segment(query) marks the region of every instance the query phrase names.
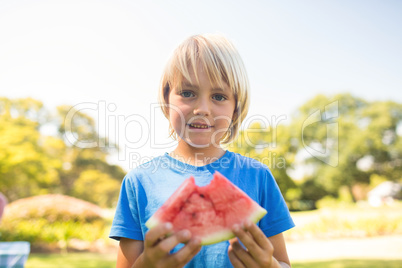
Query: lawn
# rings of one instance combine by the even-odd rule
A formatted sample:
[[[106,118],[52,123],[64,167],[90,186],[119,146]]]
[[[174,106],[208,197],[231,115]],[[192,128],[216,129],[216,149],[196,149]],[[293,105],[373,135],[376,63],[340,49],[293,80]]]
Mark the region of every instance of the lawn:
[[[30,254],[27,262],[24,268],[57,268],[90,268],[94,267],[99,268],[108,268],[115,267],[116,254],[86,253],[70,253],[66,254]]]
[[[322,239],[331,239],[356,237],[360,238],[390,235],[402,235],[402,225],[399,223],[402,222],[402,204],[398,202],[398,206],[373,208],[368,206],[352,206],[345,208],[327,208],[313,211],[295,212],[291,213],[292,217],[296,224],[296,228],[294,228],[285,233],[287,241],[309,239],[313,238]]]
[[[398,268],[402,267],[402,260],[373,260],[368,259],[364,260],[334,260],[324,261],[310,262],[312,261],[304,262],[296,262],[292,264],[292,268],[361,268]]]
[[[44,268],[87,268],[115,268],[115,254],[78,253],[70,253],[68,254],[30,254],[29,258],[26,264],[25,268],[35,268],[39,267]],[[294,262],[292,265],[293,268],[354,268],[358,267],[373,268],[397,268],[402,267],[402,260],[372,260],[369,259],[365,260],[340,260],[320,261],[314,262],[310,261],[304,262]]]
[[[348,241],[349,245],[357,245],[353,238],[361,239],[365,238],[375,240],[376,246],[382,247],[374,252],[385,251],[386,254],[392,251],[387,250],[387,245],[383,243],[379,243],[375,237],[391,237],[396,234],[397,239],[402,233],[402,227],[399,223],[402,221],[401,206],[397,209],[394,207],[378,208],[358,207],[343,209],[325,209],[313,211],[291,213],[296,223],[297,227],[287,232],[286,236],[289,243],[294,242],[297,247],[299,241],[312,241],[309,239],[323,239],[324,243],[319,245],[320,249],[324,248],[324,244],[327,245],[327,241],[333,241],[338,246],[340,241],[345,238],[352,238],[352,242]],[[365,267],[369,268],[386,267],[402,267],[402,260],[399,255],[398,251],[402,246],[398,239],[394,241],[400,244],[391,244],[393,255],[387,254],[384,255],[378,254],[373,255],[371,250],[367,250],[366,254],[361,255],[361,252],[355,256],[349,254],[337,256],[346,256],[336,260],[336,255],[320,255],[323,261],[314,260],[314,255],[310,258],[296,258],[292,265],[295,268],[316,268],[320,267],[331,268],[346,268]],[[50,254],[43,254],[31,253],[27,262],[26,268],[48,267],[73,268],[89,268],[93,267],[102,268],[109,268],[115,267],[115,261],[116,257],[115,253],[104,254],[88,253]],[[362,249],[366,248],[367,241],[362,240],[366,244],[357,247]],[[400,260],[392,260],[397,257]],[[300,252],[298,247],[296,252]],[[302,247],[302,251],[307,250]],[[305,259],[309,259],[306,261],[300,261]],[[318,250],[313,251],[317,254]],[[341,246],[342,249],[346,247]]]

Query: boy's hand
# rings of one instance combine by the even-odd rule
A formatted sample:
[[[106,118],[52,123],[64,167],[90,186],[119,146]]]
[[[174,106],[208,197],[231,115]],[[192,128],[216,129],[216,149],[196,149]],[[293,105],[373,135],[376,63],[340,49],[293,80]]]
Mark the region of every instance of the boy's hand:
[[[228,251],[229,258],[232,264],[235,268],[246,267],[280,267],[278,263],[273,256],[274,248],[270,241],[260,229],[257,225],[247,220],[244,224],[244,230],[238,225],[234,225],[232,230],[237,237],[233,239],[229,240],[230,244]],[[241,245],[238,240],[240,240],[246,248]]]
[[[168,223],[156,227],[152,229],[146,234],[144,244],[144,250],[142,256],[142,261],[145,267],[182,267],[186,264],[201,250],[200,239],[191,239],[191,233],[187,230],[182,230],[167,237],[167,234],[172,233],[172,225]],[[180,243],[186,243],[186,245],[177,252],[170,254],[170,251]]]

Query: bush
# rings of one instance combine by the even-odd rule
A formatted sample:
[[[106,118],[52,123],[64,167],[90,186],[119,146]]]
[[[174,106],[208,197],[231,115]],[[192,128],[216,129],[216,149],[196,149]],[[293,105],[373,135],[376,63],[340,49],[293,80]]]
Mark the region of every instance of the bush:
[[[18,219],[16,220],[29,219],[45,219],[50,223],[58,221],[66,221],[89,222],[102,219],[102,210],[97,205],[75,198],[67,196],[54,194],[47,195],[44,195],[31,197],[17,200],[8,205],[6,208],[4,217],[9,220]]]
[[[353,207],[356,205],[354,203],[346,201],[343,201],[338,198],[335,198],[331,196],[325,196],[325,197],[316,202],[316,206],[318,209],[333,208],[348,208]]]
[[[115,206],[118,198],[120,187],[121,182],[116,180],[109,175],[101,172],[97,170],[86,170],[81,173],[78,179],[74,182],[73,192],[74,196],[97,204],[103,207],[111,207]]]
[[[99,239],[103,238],[107,226],[107,222],[102,218],[102,210],[95,205],[75,198],[59,195],[43,195],[17,200],[6,207],[6,211],[0,229],[0,240],[5,241],[29,241],[34,251],[39,249],[50,250],[61,250],[66,251],[72,239],[86,241],[92,243]]]
[[[292,215],[296,223],[296,227],[286,232],[287,239],[292,240],[311,238],[323,239],[342,238],[355,237],[353,238],[369,237],[387,235],[402,235],[402,215],[400,211],[402,204],[394,207],[389,207],[373,208],[369,207],[348,205],[347,207],[333,206],[331,209],[327,204],[326,208],[308,212],[293,212]]]

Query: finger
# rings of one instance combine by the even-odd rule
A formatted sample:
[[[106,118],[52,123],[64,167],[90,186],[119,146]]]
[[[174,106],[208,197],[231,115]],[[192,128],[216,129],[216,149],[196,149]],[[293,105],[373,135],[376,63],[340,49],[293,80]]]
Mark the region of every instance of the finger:
[[[245,232],[251,236],[255,244],[251,246],[250,245],[246,246],[248,249],[248,251],[256,262],[264,267],[266,267],[271,261],[274,249],[271,242],[269,240],[257,225],[248,220],[244,222]]]
[[[183,266],[189,262],[201,249],[200,239],[196,238],[189,241],[185,246],[175,253],[167,257],[166,261],[168,265],[168,267],[179,267]]]
[[[228,240],[228,241],[230,244],[230,245],[238,240],[237,237],[235,237],[233,238]]]
[[[246,267],[237,256],[234,252],[232,245],[230,245],[228,249],[228,255],[229,259],[234,267],[235,268],[244,268]]]
[[[153,248],[153,252],[154,256],[158,257],[162,257],[165,256],[170,253],[171,250],[180,243],[183,243],[188,241],[191,237],[191,233],[187,230],[183,230],[179,232],[174,234],[173,235],[162,240]]]
[[[254,237],[248,232],[244,230],[238,225],[234,225],[233,227],[233,231],[236,236],[250,252],[254,258],[256,258],[261,254],[263,254],[263,251],[254,239]]]
[[[250,233],[259,246],[263,249],[267,249],[271,247],[273,247],[272,246],[268,239],[259,227],[254,223],[248,220],[247,219],[244,223],[244,226],[246,230]]]
[[[256,267],[257,265],[257,263],[249,253],[247,250],[242,247],[238,241],[235,241],[231,244],[232,250],[238,259],[247,267]]]
[[[166,223],[157,226],[149,230],[146,234],[144,243],[145,247],[152,247],[157,243],[160,238],[165,236],[170,232],[171,232],[173,227],[171,223]]]

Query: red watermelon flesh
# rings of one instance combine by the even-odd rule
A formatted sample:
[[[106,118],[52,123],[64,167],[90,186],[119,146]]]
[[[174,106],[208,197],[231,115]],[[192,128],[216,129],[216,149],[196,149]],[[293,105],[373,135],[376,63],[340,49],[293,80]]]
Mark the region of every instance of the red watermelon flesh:
[[[203,187],[196,186],[193,176],[183,182],[183,183],[155,213],[145,224],[150,229],[160,224],[168,222],[172,223],[174,232],[185,229],[189,230],[193,236],[200,237],[202,245],[214,244],[235,237],[230,228],[235,224],[242,224],[244,220],[249,219],[255,223],[261,219],[267,212],[241,190],[233,184],[219,172],[215,172],[214,177],[210,184]]]

